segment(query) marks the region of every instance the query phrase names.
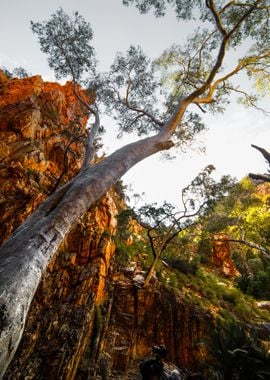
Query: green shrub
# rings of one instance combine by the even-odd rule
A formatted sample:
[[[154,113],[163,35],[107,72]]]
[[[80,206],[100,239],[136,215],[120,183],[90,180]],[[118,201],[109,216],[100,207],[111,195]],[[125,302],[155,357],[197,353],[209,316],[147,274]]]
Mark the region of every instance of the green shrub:
[[[251,331],[247,331],[235,320],[228,319],[218,320],[216,328],[201,342],[203,343],[207,349],[209,355],[205,364],[208,367],[212,368],[212,373],[214,372],[220,376],[219,379],[229,380],[233,379],[244,380],[251,380],[262,379],[266,380],[270,378],[270,357],[265,348],[259,342]]]
[[[245,293],[253,296],[257,299],[259,299],[270,300],[270,273],[269,269],[266,271],[260,271],[256,274],[248,274],[244,274],[239,278],[237,282],[237,286]]]
[[[229,287],[228,289],[224,288],[222,295],[222,297],[225,302],[229,302],[234,305],[236,305],[241,301],[242,295],[239,290],[238,290],[234,288],[230,289]]]

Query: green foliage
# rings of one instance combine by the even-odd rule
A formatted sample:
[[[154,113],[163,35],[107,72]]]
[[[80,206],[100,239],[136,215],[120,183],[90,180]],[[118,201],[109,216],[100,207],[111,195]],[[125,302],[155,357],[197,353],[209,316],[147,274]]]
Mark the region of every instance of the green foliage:
[[[212,208],[216,202],[226,195],[228,191],[234,184],[234,180],[227,176],[223,177],[218,183],[210,177],[214,169],[213,165],[208,165],[205,169],[200,172],[187,187],[182,190],[181,200],[182,202],[181,206],[182,210],[171,204],[165,202],[160,207],[155,204],[147,204],[133,211],[134,217],[141,225],[147,233],[148,243],[152,251],[153,258],[157,257],[161,257],[178,260],[182,258],[186,263],[190,258],[194,261],[193,255],[196,251],[193,246],[197,246],[199,242],[193,239],[196,227],[199,222],[200,218]]]
[[[228,232],[237,229],[238,231],[238,237],[240,237],[241,231],[237,226],[244,220],[248,210],[252,207],[256,207],[261,203],[260,199],[256,196],[255,191],[255,187],[253,183],[247,178],[240,182],[233,185],[229,190],[226,197],[221,200],[217,202],[213,210],[205,219],[205,227],[207,231],[215,233],[223,231],[227,231]],[[229,227],[236,226],[232,228]]]
[[[94,49],[91,45],[93,34],[91,27],[78,12],[73,13],[72,18],[60,8],[53,14],[52,14],[49,20],[41,23],[31,21],[31,28],[33,33],[37,35],[42,51],[48,55],[48,61],[49,65],[54,71],[57,78],[59,79],[63,77],[70,76],[77,81],[82,78],[84,73],[94,71],[95,67]]]
[[[235,307],[240,304],[246,302],[241,291],[234,287],[229,283],[224,281],[224,280],[213,274],[203,270],[197,272],[198,279],[197,288],[202,294],[207,299],[214,304],[218,305],[223,308],[224,307],[233,312]]]
[[[210,260],[212,253],[212,244],[208,231],[202,231],[199,237],[199,240],[197,246],[197,252],[200,256],[201,258],[201,262],[205,264],[210,264]]]
[[[270,358],[265,348],[260,344],[253,332],[247,332],[240,324],[233,320],[219,320],[216,328],[203,342],[208,350],[211,359],[208,365],[212,367],[220,374],[222,379],[227,380],[235,379],[242,380],[269,379],[270,373]]]
[[[244,2],[206,1],[197,0],[190,2],[183,0],[123,0],[124,5],[135,5],[141,13],[147,13],[152,9],[157,17],[164,16],[169,8],[174,9],[177,19],[186,21],[192,19],[203,22],[207,22],[207,28],[197,30],[193,35],[188,38],[186,45],[180,46],[175,44],[165,51],[161,57],[157,60],[158,66],[163,68],[162,82],[171,89],[167,100],[168,104],[173,105],[175,100],[182,94],[190,93],[205,84],[215,63],[217,48],[225,34],[230,35],[230,46],[235,48],[242,45],[247,38],[251,46],[250,50],[239,60],[239,64],[235,67],[236,71],[226,78],[226,85],[221,81],[216,88],[215,101],[207,103],[206,107],[214,112],[223,110],[232,93],[236,93],[240,98],[241,103],[252,107],[257,106],[258,94],[253,94],[245,90],[240,90],[227,80],[237,72],[241,70],[246,72],[248,78],[252,78],[257,88],[264,94],[269,92],[270,80],[269,63],[270,59],[268,38],[269,32],[269,12],[270,6],[268,0],[254,1],[248,3]]]
[[[98,98],[105,104],[107,113],[115,119],[119,125],[119,138],[124,133],[137,133],[139,136],[155,132],[164,124],[164,120],[168,119],[179,101],[179,96],[171,98],[164,91],[165,87],[160,82],[158,64],[153,65],[149,58],[146,56],[140,47],[136,47],[131,45],[125,54],[118,53],[108,73],[100,77],[100,81],[97,87]],[[187,111],[177,127],[173,137],[175,147],[182,147],[192,142],[194,136],[202,131],[205,127],[200,116],[194,112]]]
[[[268,202],[268,197],[261,197],[256,191],[255,185],[247,178],[246,178],[234,186],[230,191],[228,195],[222,202],[218,202],[214,209],[213,213],[209,214],[207,229],[211,231],[215,230],[217,232],[225,229],[229,232],[234,232],[236,236],[241,237],[241,230],[245,230],[245,236],[250,238],[251,241],[255,234],[258,242],[258,234],[261,235],[260,243],[263,243],[263,238],[266,237],[265,242],[268,238],[267,232],[270,220],[269,215],[267,212]]]
[[[123,181],[121,180],[120,180],[115,183],[114,188],[115,191],[120,200],[120,202],[122,201],[127,202],[129,200],[127,194],[126,195],[127,185],[124,185]]]
[[[185,243],[185,231],[193,229],[200,217],[210,209],[218,199],[221,199],[231,186],[233,182],[230,177],[223,177],[220,182],[216,182],[210,177],[214,169],[213,165],[209,165],[203,170],[202,170],[186,188],[182,190],[182,210],[177,209],[174,205],[164,202],[162,206],[158,206],[155,204],[147,204],[135,210],[127,209],[120,213],[118,218],[119,224],[119,237],[127,239],[125,235],[128,231],[126,227],[132,218],[138,222],[145,231],[144,245],[148,245],[148,252],[151,250],[153,260],[147,272],[145,283],[148,284],[155,270],[158,270],[158,261],[163,257],[169,266],[174,267],[183,272],[195,274],[197,267],[197,263],[191,255],[185,257],[183,262],[180,258],[186,248],[181,243]],[[148,238],[148,244],[145,241]],[[124,255],[118,255],[120,258]],[[192,263],[189,262],[191,257]]]
[[[265,268],[264,268],[256,273],[256,272],[243,273],[239,279],[238,279],[237,283],[240,289],[245,293],[253,296],[258,299],[266,300],[270,300],[270,264]]]
[[[198,264],[195,260],[190,262],[186,260],[174,259],[167,258],[165,257],[163,261],[171,268],[185,274],[190,274],[195,275],[198,269]]]
[[[220,15],[220,21],[222,25],[227,31],[231,31],[243,16],[246,12],[248,8],[254,7],[255,9],[251,16],[246,19],[242,26],[235,35],[234,40],[234,46],[238,45],[247,37],[258,41],[260,49],[261,48],[268,46],[266,36],[269,30],[269,13],[269,0],[253,1],[248,3],[242,2],[226,2],[222,0],[211,1],[195,0],[192,3],[185,0],[122,0],[123,4],[127,6],[134,4],[142,14],[153,10],[157,17],[165,16],[169,8],[171,8],[175,11],[176,17],[180,20],[191,20],[193,19],[210,22],[216,24],[216,20],[209,10],[212,5]]]
[[[125,239],[131,235],[128,233],[124,236],[123,233],[118,233],[115,239],[116,244],[115,261],[115,266],[116,270],[120,270],[124,267],[127,267],[131,261],[139,261],[143,269],[149,268],[151,261],[151,255],[149,251],[149,247],[146,244],[144,239],[134,239],[132,244],[128,245]],[[120,237],[120,235],[125,238],[123,241]]]
[[[202,106],[213,112],[219,112],[224,109],[232,92],[243,94],[246,102],[254,106],[257,98],[227,81],[241,71],[246,71],[249,77],[269,78],[269,50],[267,37],[269,30],[269,3],[263,0],[248,4],[230,2],[225,5],[223,1],[208,1],[196,0],[191,3],[183,0],[123,0],[124,5],[135,5],[141,12],[145,13],[152,9],[158,17],[166,13],[167,6],[172,7],[179,19],[190,20],[194,18],[206,23],[206,27],[197,29],[182,46],[175,44],[169,48],[153,63],[143,52],[140,47],[131,46],[125,54],[118,53],[107,74],[93,75],[95,71],[95,63],[94,50],[91,44],[93,34],[90,26],[78,12],[68,15],[60,8],[45,22],[31,22],[32,31],[38,36],[42,51],[48,55],[48,62],[58,78],[69,76],[75,81],[85,79],[85,73],[91,74],[85,81],[95,92],[99,101],[104,104],[108,113],[116,119],[119,126],[119,137],[124,133],[136,133],[140,136],[146,134],[158,132],[169,121],[183,99],[199,105],[198,111],[187,109],[179,119],[170,138],[175,146],[182,149],[192,142],[197,133],[201,132],[205,127],[199,112],[204,110]],[[232,71],[221,75],[223,67],[223,55],[228,47],[242,46],[246,39],[256,42],[250,52],[244,53]],[[261,84],[263,79],[258,80]]]
[[[199,263],[196,261],[189,261],[189,267],[194,267],[195,271],[186,271],[171,267],[167,267],[160,265],[157,268],[157,274],[158,278],[163,285],[168,288],[177,291],[180,297],[184,297],[185,301],[198,307],[206,313],[213,312],[214,316],[226,320],[236,319],[250,323],[255,323],[263,321],[270,321],[270,313],[264,309],[260,309],[255,303],[253,298],[244,294],[236,285],[233,280],[229,280],[216,274],[211,270]],[[166,262],[166,257],[164,261]]]
[[[176,211],[175,207],[171,204],[165,201],[162,206],[158,207],[157,203],[149,204],[142,206],[138,209],[137,214],[139,216],[140,220],[143,220],[151,226],[158,226],[162,225],[161,230],[165,226],[168,221],[169,218],[173,216]]]
[[[173,110],[178,100],[186,94],[194,91],[205,83],[214,64],[215,57],[214,53],[220,43],[220,36],[217,32],[209,35],[209,29],[197,29],[187,39],[185,45],[179,45],[173,44],[170,48],[166,49],[160,57],[155,60],[155,68],[160,71],[161,78],[161,82],[163,86],[163,90],[166,94],[166,102],[169,112]],[[229,102],[227,97],[229,94],[228,88],[224,86],[219,86],[216,90],[215,101],[204,105],[204,110],[208,110],[215,113],[224,111],[225,107]],[[193,113],[195,117],[195,114],[199,119],[199,115]],[[200,119],[196,120],[201,123]]]
[[[121,241],[118,241],[116,238],[116,248],[117,246],[115,253],[115,264],[117,269],[120,268],[127,266],[132,259],[132,255],[137,253],[136,252],[134,249],[134,247],[130,248],[131,247]]]
[[[270,237],[269,233],[270,229],[269,199],[270,193],[267,185],[261,194],[250,180],[247,178],[232,187],[226,197],[219,200],[211,210],[201,219],[202,237],[197,251],[202,254],[206,260],[209,240],[209,234],[221,232],[227,234],[229,238],[235,241],[230,244],[233,252],[232,257],[241,275],[238,281],[238,285],[241,290],[246,293],[260,299],[269,299],[270,292],[269,277],[270,265],[268,255],[264,253],[270,251]]]
[[[123,132],[131,133],[135,132],[141,135],[157,130],[158,124],[155,122],[160,115],[160,110],[156,107],[157,101],[157,91],[159,84],[155,79],[153,67],[149,58],[144,53],[141,48],[131,45],[125,54],[121,53],[117,54],[108,74],[104,74],[97,92],[102,102],[106,105],[107,113],[112,116],[119,123],[120,129],[120,137]],[[156,115],[154,118],[149,115]]]
[[[12,72],[8,70],[8,69],[4,67],[0,68],[8,78],[15,78],[13,77],[21,78],[25,78],[31,76],[31,73],[30,73],[25,69],[24,68],[19,66],[20,67],[15,67]]]
[[[118,228],[117,233],[119,237],[122,241],[126,239],[127,239],[130,234],[129,227],[130,222],[132,219],[134,215],[134,211],[132,209],[128,208],[127,209],[121,210],[118,215],[117,218],[117,224]]]
[[[167,10],[167,4],[174,8],[176,14],[179,19],[181,18],[186,20],[193,19],[194,12],[198,5],[201,9],[203,2],[200,0],[195,0],[191,3],[184,0],[123,0],[123,4],[126,5],[134,4],[138,8],[141,13],[146,13],[153,9],[156,16],[159,17],[164,16]]]
[[[14,67],[13,73],[12,73],[14,77],[23,78],[31,76],[31,73],[30,73],[25,69],[22,67],[16,67],[15,69]]]

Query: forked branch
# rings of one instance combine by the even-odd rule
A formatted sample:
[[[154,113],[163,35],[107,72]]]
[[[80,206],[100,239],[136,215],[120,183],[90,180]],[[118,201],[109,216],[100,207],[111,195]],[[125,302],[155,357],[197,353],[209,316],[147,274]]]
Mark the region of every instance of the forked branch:
[[[261,180],[265,182],[270,182],[270,175],[268,174],[259,174],[249,173],[249,177],[256,180]],[[255,149],[259,151],[263,156],[266,160],[269,165],[270,165],[270,153],[263,148],[252,144],[251,146]]]

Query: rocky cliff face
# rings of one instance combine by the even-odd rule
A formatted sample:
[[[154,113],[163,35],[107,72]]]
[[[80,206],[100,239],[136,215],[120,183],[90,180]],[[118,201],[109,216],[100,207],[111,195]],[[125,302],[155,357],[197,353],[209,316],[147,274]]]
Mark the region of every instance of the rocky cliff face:
[[[151,349],[153,345],[163,344],[168,348],[167,359],[182,368],[187,368],[195,370],[199,368],[199,362],[205,357],[205,350],[197,344],[207,333],[208,328],[212,323],[212,317],[203,313],[197,308],[188,304],[180,295],[161,286],[151,287],[144,289],[126,277],[116,279],[111,287],[110,297],[106,309],[107,313],[103,324],[99,351],[95,358],[99,360],[98,367],[99,371],[104,359],[104,355],[116,378],[124,378],[123,374],[127,373],[136,359],[151,356]],[[85,363],[84,357],[81,364]]]
[[[33,301],[22,340],[17,353],[6,374],[5,379],[67,379],[106,378],[109,368],[120,371],[118,378],[124,379],[124,374],[134,360],[149,354],[153,344],[166,344],[169,348],[169,359],[186,367],[195,367],[197,361],[203,354],[196,345],[198,338],[205,334],[209,318],[185,303],[183,299],[159,287],[144,290],[135,286],[132,279],[114,274],[112,265],[115,248],[113,237],[116,230],[117,205],[119,201],[117,194],[112,189],[99,203],[78,221],[62,244],[43,277]],[[44,82],[39,76],[21,79],[9,79],[0,71],[0,189],[1,193],[0,210],[0,238],[2,242],[58,187],[68,181],[80,170],[84,148],[83,144],[87,119],[73,94],[71,84],[62,85]],[[81,96],[89,100],[89,95],[81,92]]]
[[[104,300],[105,282],[115,247],[112,238],[115,232],[117,211],[115,203],[116,195],[112,191],[101,200],[97,206],[82,217],[66,238],[43,278],[31,307],[23,339],[17,354],[6,376],[12,378],[73,378],[81,355],[88,343],[91,334],[94,306]],[[21,79],[9,79],[1,72],[0,79],[0,171],[1,175],[0,236],[2,242],[37,208],[39,204],[59,186],[66,182],[76,174],[81,166],[84,149],[83,144],[86,134],[85,130],[87,119],[75,97],[70,82],[63,86],[56,83],[45,83],[39,76]],[[80,92],[86,101],[90,99],[85,93]]]
[[[115,247],[111,237],[115,229],[115,216],[116,208],[111,196],[107,195],[95,209],[85,214],[72,230],[62,245],[57,255],[44,276],[32,304],[23,338],[18,351],[8,370],[7,378],[14,379],[34,378],[43,379],[71,379],[75,378],[79,362],[91,339],[95,314],[95,308],[104,298],[105,282]]]
[[[83,150],[83,140],[86,135],[85,128],[87,120],[80,105],[73,94],[71,83],[62,86],[56,83],[43,82],[40,76],[21,79],[8,79],[1,71],[0,80],[0,172],[1,178],[0,186],[1,196],[0,213],[1,217],[0,238],[2,243],[55,188],[65,182],[77,173],[81,165]],[[86,93],[81,92],[82,96],[87,99]]]
[[[239,274],[233,261],[231,258],[231,251],[230,247],[229,238],[226,234],[222,233],[217,234],[213,235],[212,240],[213,247],[212,262],[215,267],[220,268],[221,272],[227,276],[235,277],[240,275]]]

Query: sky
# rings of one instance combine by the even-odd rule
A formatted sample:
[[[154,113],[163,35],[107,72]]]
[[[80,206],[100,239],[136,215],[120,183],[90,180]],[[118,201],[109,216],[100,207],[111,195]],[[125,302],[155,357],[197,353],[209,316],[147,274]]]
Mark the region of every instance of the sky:
[[[37,21],[46,20],[60,5],[66,12],[79,11],[91,25],[94,32],[93,44],[95,48],[100,71],[107,71],[113,60],[116,52],[126,51],[131,44],[140,45],[150,58],[156,58],[173,43],[182,43],[195,25],[191,23],[178,23],[171,11],[165,18],[157,19],[151,14],[142,15],[133,7],[124,7],[121,0],[26,0],[22,1],[14,0],[0,0],[1,17],[0,28],[0,67],[4,66],[11,71],[15,67],[21,66],[34,75],[39,74],[46,80],[55,81],[53,73],[48,67],[46,57],[40,50],[37,40],[30,30],[30,20]],[[208,130],[199,137],[199,145],[206,148],[205,154],[199,151],[196,144],[184,153],[178,155],[176,159],[167,161],[159,154],[151,157],[138,164],[127,173],[123,178],[124,183],[131,186],[135,193],[145,193],[143,199],[147,202],[156,202],[161,203],[165,200],[179,205],[181,189],[186,186],[206,165],[211,164],[216,167],[216,178],[228,174],[240,179],[250,172],[266,172],[267,167],[262,156],[255,150],[251,148],[251,144],[262,146],[270,151],[270,118],[258,111],[244,108],[233,102],[224,114],[213,116],[207,113],[204,117]],[[129,136],[120,140],[115,139],[117,126],[109,117],[102,117],[102,123],[108,132],[104,139],[104,151],[109,153],[126,143],[137,139]],[[264,101],[265,108],[270,111],[269,98]]]

